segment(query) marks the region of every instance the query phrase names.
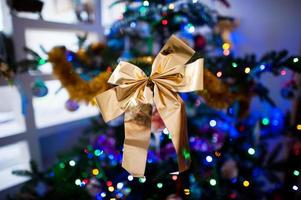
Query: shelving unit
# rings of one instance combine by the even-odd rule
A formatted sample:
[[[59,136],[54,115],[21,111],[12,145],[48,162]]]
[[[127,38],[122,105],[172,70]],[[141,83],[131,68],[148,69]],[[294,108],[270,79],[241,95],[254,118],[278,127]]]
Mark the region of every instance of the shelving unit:
[[[55,93],[60,87],[60,83],[51,74],[51,65],[45,65],[41,70],[41,74],[37,75],[23,74],[18,76],[16,80],[16,86],[9,85],[4,81],[0,79],[0,158],[0,177],[6,177],[0,179],[0,191],[6,190],[27,180],[26,178],[18,177],[11,174],[11,171],[15,169],[25,169],[29,167],[29,160],[33,159],[37,162],[38,166],[43,166],[41,155],[40,139],[59,132],[67,127],[87,126],[87,118],[98,115],[98,111],[96,107],[81,105],[77,111],[71,112],[64,108],[64,104],[68,97],[67,92],[62,88],[58,94]],[[95,5],[94,9],[95,19],[94,23],[61,23],[14,16],[11,17],[11,24],[13,31],[12,37],[15,45],[16,60],[21,60],[27,56],[23,50],[23,47],[27,46],[39,52],[39,45],[43,45],[48,50],[57,45],[63,45],[75,50],[76,34],[85,32],[89,33],[88,42],[99,40],[103,39],[104,28],[102,27],[101,4],[100,0],[94,0]],[[47,96],[40,98],[32,96],[32,83],[38,78],[44,80],[49,90]]]

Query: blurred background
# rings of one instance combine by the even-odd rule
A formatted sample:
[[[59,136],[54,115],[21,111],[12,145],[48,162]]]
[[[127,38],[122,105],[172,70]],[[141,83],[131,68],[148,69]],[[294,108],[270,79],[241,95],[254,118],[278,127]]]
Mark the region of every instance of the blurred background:
[[[295,0],[236,1],[230,0],[117,0],[0,0],[0,195],[0,199],[165,199],[173,200],[188,199],[300,199],[301,141],[301,98],[300,94],[301,80],[301,37],[300,18],[301,1]],[[149,151],[145,178],[134,178],[121,168],[122,149],[124,133],[122,116],[107,124],[103,122],[93,97],[109,88],[107,80],[119,60],[124,60],[134,63],[149,73],[154,57],[173,33],[192,47],[196,51],[194,58],[205,58],[204,90],[198,93],[180,94],[186,105],[192,164],[191,169],[181,175],[169,175],[177,166],[175,153],[170,139],[171,135],[162,122],[157,111],[153,109],[152,126],[152,136]]]

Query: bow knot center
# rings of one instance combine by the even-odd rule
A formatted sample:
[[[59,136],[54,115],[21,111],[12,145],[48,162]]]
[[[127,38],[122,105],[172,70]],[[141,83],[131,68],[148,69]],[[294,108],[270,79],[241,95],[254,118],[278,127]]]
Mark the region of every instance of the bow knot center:
[[[154,83],[151,78],[152,77],[148,77],[146,86],[150,88],[152,92],[154,89]]]

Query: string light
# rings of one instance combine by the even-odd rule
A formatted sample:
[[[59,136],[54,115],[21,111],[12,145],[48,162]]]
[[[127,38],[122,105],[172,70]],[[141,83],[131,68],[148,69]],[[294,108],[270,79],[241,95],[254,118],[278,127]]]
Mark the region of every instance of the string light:
[[[209,180],[210,185],[215,186],[216,184],[216,180],[214,179],[210,179],[210,182]]]
[[[151,63],[153,59],[151,56],[147,56],[146,59],[147,62]]]
[[[74,165],[75,167],[75,163],[76,164],[74,160],[70,160],[69,163],[69,165],[73,167]]]
[[[265,69],[265,65],[261,64],[263,65],[260,65],[260,69],[263,70]]]
[[[101,195],[101,197],[104,197],[102,198],[106,197],[106,193],[104,192],[102,192]]]
[[[118,183],[117,184],[117,189],[122,189],[124,185],[124,184],[120,182]]]
[[[165,25],[164,26],[168,24],[168,20],[164,19],[163,19],[161,23],[163,24],[161,25]]]
[[[273,120],[272,123],[274,126],[278,126],[279,125],[279,121],[277,120]]]
[[[245,72],[246,74],[250,73],[251,69],[248,67],[245,68]]]
[[[108,189],[110,192],[113,192],[115,188],[113,186],[109,186]]]
[[[81,184],[81,180],[80,179],[76,179],[75,181],[75,185],[79,185],[78,186]]]
[[[231,66],[235,68],[238,67],[237,63],[233,62],[232,64],[233,65]]]
[[[222,47],[224,50],[229,50],[230,48],[230,44],[226,42],[226,43],[223,44]]]
[[[215,127],[217,123],[216,120],[210,120],[209,124],[211,127]]]
[[[301,130],[301,124],[299,124],[296,126],[297,130]]]
[[[135,28],[136,27],[136,23],[135,22],[131,22],[130,25],[131,28]]]
[[[175,175],[173,175],[172,178],[172,180],[176,181],[178,177]]]
[[[140,178],[139,179],[140,184],[141,183],[145,183],[146,181],[146,177],[142,177]]]
[[[98,149],[97,148],[94,152],[95,157],[96,156],[99,156],[104,152]]]
[[[227,49],[226,48],[223,52],[224,56],[228,56],[230,53],[231,52]]]
[[[206,155],[206,161],[209,163],[211,163],[213,160],[212,156],[208,155],[207,157]]]
[[[186,195],[190,195],[190,189],[186,189],[188,188],[184,189],[184,194]]]
[[[254,155],[255,153],[255,149],[254,148],[250,148],[249,147],[248,152],[250,155]]]
[[[139,11],[141,15],[145,15],[145,14],[147,10],[147,8],[145,7],[141,7],[140,6]]]
[[[295,63],[296,63],[300,60],[298,58],[294,58],[293,61]]]
[[[59,163],[59,167],[62,169],[65,168],[65,164],[63,163]]]
[[[182,152],[185,159],[185,160],[189,160],[191,156],[189,151],[186,149],[184,149],[183,152]]]
[[[264,125],[268,125],[269,123],[269,119],[267,118],[263,118],[262,121],[263,126]]]
[[[96,176],[97,175],[99,174],[99,170],[95,168],[95,169],[92,170],[92,174]]]
[[[39,58],[38,64],[41,65],[45,64],[46,62],[46,60],[41,58],[40,60]]]
[[[184,25],[186,26],[184,28],[187,32],[192,33],[195,31],[195,27],[190,23],[186,24],[188,25]]]
[[[295,176],[299,176],[300,174],[300,172],[298,170],[294,170],[293,173]]]
[[[114,155],[111,154],[107,157],[111,160],[113,160],[114,159]]]
[[[73,60],[73,56],[70,54],[68,55],[67,56],[67,61],[71,62]]]
[[[248,187],[250,184],[250,182],[246,180],[244,182],[243,180],[243,185],[244,187]]]
[[[131,175],[129,175],[128,178],[129,181],[133,181],[134,177]]]
[[[169,134],[169,132],[167,128],[164,128],[163,131],[164,134],[167,135]]]
[[[221,153],[217,151],[214,152],[216,153],[214,153],[216,157],[220,157],[221,155]]]
[[[294,185],[293,185],[292,189],[295,191],[297,191],[299,189],[298,186]]]
[[[282,71],[280,72],[282,76],[286,75],[286,70],[282,69],[284,70],[280,70]]]
[[[169,9],[172,10],[174,9],[174,4],[172,3],[169,4]]]
[[[143,6],[147,6],[145,7],[149,6],[149,2],[147,1],[143,1]]]
[[[107,181],[106,184],[108,187],[113,185],[112,181]]]
[[[157,183],[157,186],[160,190],[163,186],[163,184],[161,183]]]
[[[222,72],[220,71],[219,72],[218,71],[216,75],[218,76],[216,77],[221,77],[222,76]]]
[[[87,179],[83,179],[81,183],[81,186],[83,186],[87,184],[88,184],[89,180]]]
[[[229,195],[231,199],[233,199],[237,198],[237,194],[236,193],[232,193]]]

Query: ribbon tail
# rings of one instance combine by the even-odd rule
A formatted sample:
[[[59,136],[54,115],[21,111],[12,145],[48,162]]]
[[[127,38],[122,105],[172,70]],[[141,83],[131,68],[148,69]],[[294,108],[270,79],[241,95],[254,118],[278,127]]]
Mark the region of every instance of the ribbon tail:
[[[119,116],[124,113],[124,111],[121,107],[116,95],[117,94],[116,89],[118,87],[114,87],[114,88],[108,90],[100,94],[95,97],[98,107],[102,115],[105,122],[107,122],[118,117]]]
[[[147,157],[147,152],[150,141],[151,127],[151,116],[152,106],[149,104],[140,104],[133,109],[126,111],[125,116],[125,134],[123,154],[122,167],[135,177],[144,177],[145,170]]]
[[[171,135],[172,141],[175,148],[177,154],[179,171],[180,172],[186,171],[190,167],[191,161],[188,138],[187,127],[187,122],[184,102],[178,94],[171,91],[166,90],[164,87],[160,87],[160,92],[158,88],[159,87],[155,87],[155,94],[159,94],[154,96],[155,103],[159,113],[164,123]],[[166,95],[160,95],[158,92],[163,93]]]

